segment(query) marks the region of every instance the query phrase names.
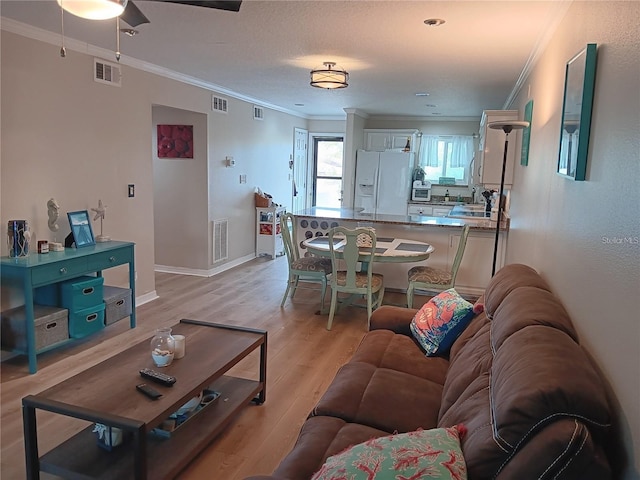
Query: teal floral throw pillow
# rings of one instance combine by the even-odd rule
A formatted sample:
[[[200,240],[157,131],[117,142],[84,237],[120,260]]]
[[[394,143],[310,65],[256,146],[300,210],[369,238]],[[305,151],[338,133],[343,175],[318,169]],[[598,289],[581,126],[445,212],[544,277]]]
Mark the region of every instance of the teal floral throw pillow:
[[[372,439],[368,441],[354,446],[341,453],[328,458],[319,471],[313,476],[311,480],[389,480],[412,479],[446,479],[467,480],[466,466],[460,447],[460,439],[466,430],[462,424],[454,427],[422,430]]]
[[[421,307],[412,320],[410,328],[413,335],[426,352],[427,356],[434,356],[446,354],[456,339],[467,326],[474,315],[473,304],[463,299],[453,288],[442,292]]]

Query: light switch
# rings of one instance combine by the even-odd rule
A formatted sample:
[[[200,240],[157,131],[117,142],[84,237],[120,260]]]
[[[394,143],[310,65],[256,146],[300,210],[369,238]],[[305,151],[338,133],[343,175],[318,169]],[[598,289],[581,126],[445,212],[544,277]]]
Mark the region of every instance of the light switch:
[[[133,184],[129,184],[128,187],[128,197],[131,198],[135,197],[135,185]]]

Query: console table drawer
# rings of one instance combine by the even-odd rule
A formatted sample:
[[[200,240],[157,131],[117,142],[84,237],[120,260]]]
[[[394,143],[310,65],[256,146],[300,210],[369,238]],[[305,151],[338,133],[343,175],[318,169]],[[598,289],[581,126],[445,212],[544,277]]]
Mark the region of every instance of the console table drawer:
[[[93,255],[87,259],[88,261],[88,269],[97,271],[123,264],[131,262],[133,258],[133,253],[132,249],[124,250],[126,249],[120,249],[117,251],[108,251]]]
[[[85,273],[87,270],[87,262],[85,258],[79,258],[75,259],[71,259],[60,262],[57,262],[53,264],[34,267],[31,272],[32,276],[32,285],[36,285],[60,281],[78,276]]]

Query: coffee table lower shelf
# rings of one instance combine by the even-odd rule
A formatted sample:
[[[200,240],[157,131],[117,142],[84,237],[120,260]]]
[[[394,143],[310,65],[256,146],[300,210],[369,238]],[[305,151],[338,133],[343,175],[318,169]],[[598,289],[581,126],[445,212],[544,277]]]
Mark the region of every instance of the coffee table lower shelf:
[[[197,422],[187,422],[170,438],[162,438],[149,432],[155,425],[148,426],[147,443],[147,479],[172,479],[218,435],[239,411],[254,399],[264,387],[262,382],[227,376],[223,376],[211,386],[222,393],[220,399],[199,413]],[[106,479],[134,479],[134,453],[129,441],[110,452],[97,446],[97,437],[90,426],[41,457],[40,462],[41,471],[60,476],[71,480]]]

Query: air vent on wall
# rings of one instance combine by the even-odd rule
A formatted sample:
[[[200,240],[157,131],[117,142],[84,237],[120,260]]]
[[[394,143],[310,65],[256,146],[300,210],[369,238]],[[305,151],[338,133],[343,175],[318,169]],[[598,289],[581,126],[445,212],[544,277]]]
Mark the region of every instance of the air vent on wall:
[[[116,86],[121,86],[121,73],[120,66],[94,57],[94,81],[105,84]]]
[[[228,219],[222,219],[213,221],[213,263],[220,261],[228,259]]]
[[[253,116],[254,120],[263,120],[264,118],[264,111],[262,107],[256,106],[254,104],[253,108],[253,112],[254,112]]]
[[[228,103],[227,99],[213,95],[212,96],[212,110],[215,111],[223,113],[227,113],[228,111]]]

